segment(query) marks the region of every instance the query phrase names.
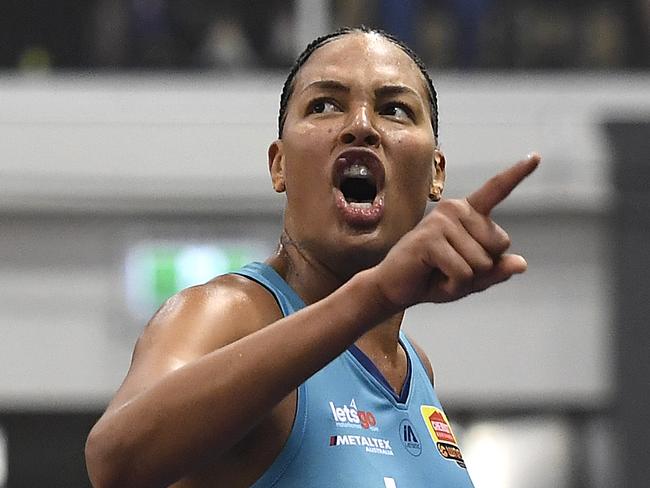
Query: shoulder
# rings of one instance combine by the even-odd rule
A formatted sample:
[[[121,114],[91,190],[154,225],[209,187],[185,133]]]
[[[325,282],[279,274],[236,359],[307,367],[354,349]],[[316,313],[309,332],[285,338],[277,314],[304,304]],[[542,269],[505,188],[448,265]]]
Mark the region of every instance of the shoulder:
[[[411,336],[407,336],[409,341],[415,350],[418,356],[425,369],[430,380],[432,385],[434,385],[434,374],[432,366],[430,361],[427,355],[424,350]]]
[[[236,275],[225,275],[216,278],[205,284],[185,289],[167,300],[144,329],[136,344],[128,374],[112,401],[108,409],[115,408],[156,382],[165,375],[223,347],[257,331],[282,318],[282,314],[273,297],[266,289],[249,279]]]
[[[149,322],[143,335],[164,335],[175,330],[182,334],[186,342],[190,342],[205,354],[248,335],[282,318],[282,313],[270,292],[255,282],[242,276],[230,274],[217,277],[204,284],[185,289],[168,299]]]

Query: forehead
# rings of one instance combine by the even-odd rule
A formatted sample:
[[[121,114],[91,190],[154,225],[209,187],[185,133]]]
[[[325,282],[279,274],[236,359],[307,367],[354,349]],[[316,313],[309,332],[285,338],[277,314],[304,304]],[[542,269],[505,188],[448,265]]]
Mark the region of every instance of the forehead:
[[[402,84],[410,86],[418,92],[424,100],[428,100],[428,93],[422,73],[413,60],[397,45],[379,34],[371,33],[352,33],[344,35],[329,42],[318,48],[310,57],[299,71],[295,83],[295,92],[299,91],[313,81],[327,79],[335,79],[352,84],[357,83],[366,84],[371,87],[384,84]]]

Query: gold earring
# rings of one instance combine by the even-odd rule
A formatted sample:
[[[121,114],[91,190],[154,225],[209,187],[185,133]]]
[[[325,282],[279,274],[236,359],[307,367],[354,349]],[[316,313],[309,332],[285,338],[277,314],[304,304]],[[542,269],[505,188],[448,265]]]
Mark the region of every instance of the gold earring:
[[[432,202],[436,202],[440,200],[441,198],[441,192],[442,194],[441,188],[437,185],[433,185],[428,195],[428,199]]]

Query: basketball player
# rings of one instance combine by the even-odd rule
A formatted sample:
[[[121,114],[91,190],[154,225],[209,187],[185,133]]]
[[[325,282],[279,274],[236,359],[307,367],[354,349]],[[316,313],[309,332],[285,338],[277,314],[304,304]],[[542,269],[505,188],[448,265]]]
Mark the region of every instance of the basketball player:
[[[422,64],[408,48],[386,34],[365,29],[346,29],[315,40],[299,58],[285,85],[281,100],[278,139],[269,146],[268,158],[273,188],[287,196],[279,250],[266,261],[186,290],[167,301],[138,340],[127,377],[87,440],[86,455],[90,477],[96,487],[245,487],[472,488],[457,441],[435,393],[430,360],[400,330],[405,308],[421,302],[449,302],[492,286],[526,270],[525,259],[508,253],[509,236],[490,219],[490,212],[540,163],[535,154],[491,179],[464,200],[441,200],[446,162],[437,142],[438,122],[436,93]],[[441,201],[424,217],[427,199]],[[431,330],[441,327],[432,315]]]

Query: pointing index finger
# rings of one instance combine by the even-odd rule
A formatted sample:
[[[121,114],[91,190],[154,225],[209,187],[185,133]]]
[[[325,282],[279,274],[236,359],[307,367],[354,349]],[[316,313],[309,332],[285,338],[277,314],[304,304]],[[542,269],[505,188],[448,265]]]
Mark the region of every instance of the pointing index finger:
[[[541,160],[541,156],[537,153],[531,153],[528,157],[502,172],[492,177],[477,190],[467,197],[467,200],[476,211],[486,216],[488,216],[493,209],[509,195],[516,186],[536,169]]]

